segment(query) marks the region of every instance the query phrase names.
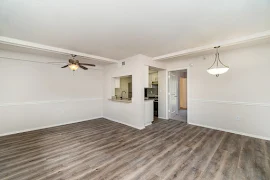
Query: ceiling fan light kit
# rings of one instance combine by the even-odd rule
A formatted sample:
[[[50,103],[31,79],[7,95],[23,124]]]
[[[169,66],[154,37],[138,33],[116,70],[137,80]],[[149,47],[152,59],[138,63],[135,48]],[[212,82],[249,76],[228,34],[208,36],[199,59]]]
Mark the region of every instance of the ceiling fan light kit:
[[[80,67],[76,64],[70,64],[69,67],[72,71],[75,71]]]
[[[66,65],[60,68],[64,68],[69,67],[72,71],[76,71],[79,67],[83,69],[84,70],[88,70],[88,68],[84,66],[90,66],[95,67],[95,66],[94,64],[82,63],[78,62],[80,61],[73,59],[77,56],[75,55],[71,55],[72,57],[72,59],[69,59],[69,64]]]
[[[215,60],[211,67],[208,68],[207,71],[209,74],[216,75],[216,77],[219,77],[220,74],[222,74],[226,73],[229,69],[229,67],[223,64],[220,59],[219,56],[218,48],[220,48],[220,46],[215,46],[217,47],[213,47],[216,49]]]

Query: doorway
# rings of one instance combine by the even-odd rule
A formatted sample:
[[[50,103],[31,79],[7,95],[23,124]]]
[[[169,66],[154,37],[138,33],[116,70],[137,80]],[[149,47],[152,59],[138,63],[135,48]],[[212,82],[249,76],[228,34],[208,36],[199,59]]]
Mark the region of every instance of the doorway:
[[[187,69],[185,69],[181,70],[169,71],[168,78],[168,113],[169,119],[178,120],[178,121],[187,122],[187,110],[188,112],[187,105],[188,100],[187,91],[187,77],[188,79],[187,73]]]

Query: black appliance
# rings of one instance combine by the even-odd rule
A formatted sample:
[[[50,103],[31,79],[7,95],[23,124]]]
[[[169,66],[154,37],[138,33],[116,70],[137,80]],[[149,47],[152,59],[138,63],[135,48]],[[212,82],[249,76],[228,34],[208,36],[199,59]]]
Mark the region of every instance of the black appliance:
[[[154,116],[158,117],[158,96],[157,98],[158,88],[156,87],[154,88],[145,88],[144,91],[144,95],[145,99],[151,99],[155,100],[152,102],[154,103],[153,106],[154,104],[153,108]]]
[[[144,97],[147,98],[148,97],[147,94],[147,89],[149,88],[145,88],[144,91]]]
[[[154,116],[158,117],[158,100],[154,100]]]

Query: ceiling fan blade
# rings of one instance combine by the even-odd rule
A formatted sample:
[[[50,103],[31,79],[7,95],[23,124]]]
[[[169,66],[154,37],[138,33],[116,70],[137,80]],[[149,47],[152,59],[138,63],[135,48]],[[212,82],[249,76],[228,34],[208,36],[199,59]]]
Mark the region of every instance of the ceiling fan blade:
[[[93,64],[83,63],[79,63],[82,65],[91,66],[95,67],[95,65]]]
[[[60,68],[65,68],[69,66],[70,65],[66,65]]]
[[[80,64],[79,63],[79,67],[85,70],[87,70],[89,69],[85,67]]]

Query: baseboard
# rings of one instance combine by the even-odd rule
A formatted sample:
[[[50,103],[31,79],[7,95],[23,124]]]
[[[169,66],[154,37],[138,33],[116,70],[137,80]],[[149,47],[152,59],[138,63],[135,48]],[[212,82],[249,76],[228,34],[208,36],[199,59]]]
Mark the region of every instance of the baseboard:
[[[163,117],[157,117],[160,119],[169,120],[167,118]]]
[[[10,135],[21,133],[33,131],[43,129],[54,127],[65,125],[81,122],[85,121],[92,120],[100,118],[104,118],[109,120],[112,121],[126,125],[140,130],[146,128],[144,127],[139,127],[126,123],[120,122],[120,121],[109,118],[108,117],[98,116],[99,117],[94,117],[86,119],[73,121],[69,122],[56,124],[47,126],[43,126],[35,128],[28,129],[17,131],[10,132],[6,133],[0,134],[0,137]]]
[[[144,125],[147,126],[152,125],[152,122],[151,122],[147,124]]]
[[[218,130],[231,133],[237,134],[250,137],[261,139],[266,140],[270,140],[270,138],[265,137],[251,134],[239,132],[231,130],[229,130],[221,128],[214,127],[210,126],[204,125],[193,123],[189,123],[187,124],[198,126],[207,128],[211,129]]]
[[[102,117],[104,118],[115,122],[129,126],[140,130],[144,129],[146,127],[140,127],[132,125],[128,123],[123,122],[107,117]]]
[[[32,131],[43,129],[54,127],[65,125],[76,123],[85,121],[92,120],[100,118],[104,118],[101,116],[97,116],[99,117],[94,117],[86,119],[73,121],[65,123],[61,123],[47,126],[43,126],[36,128],[27,129],[18,131],[15,131],[7,133],[0,134],[0,137],[3,136],[11,135],[21,133]]]

